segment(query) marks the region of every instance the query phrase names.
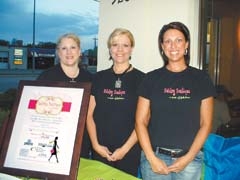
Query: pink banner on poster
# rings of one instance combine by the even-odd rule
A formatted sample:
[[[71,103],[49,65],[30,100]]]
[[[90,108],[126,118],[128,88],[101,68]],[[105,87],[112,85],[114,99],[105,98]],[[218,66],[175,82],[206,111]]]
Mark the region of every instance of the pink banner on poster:
[[[62,107],[61,111],[64,112],[70,112],[72,103],[70,102],[62,102]],[[31,99],[29,102],[28,107],[28,109],[36,109],[36,106],[38,102],[38,100]]]

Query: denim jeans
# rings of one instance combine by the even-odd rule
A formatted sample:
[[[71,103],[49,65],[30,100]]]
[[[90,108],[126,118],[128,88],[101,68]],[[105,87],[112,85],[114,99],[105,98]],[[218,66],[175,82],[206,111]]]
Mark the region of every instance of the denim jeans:
[[[141,163],[140,165],[142,177],[143,180],[200,180],[201,176],[203,159],[203,152],[200,151],[191,163],[186,166],[185,169],[178,173],[171,173],[167,175],[163,175],[159,174],[153,172],[149,163],[143,151],[141,154]],[[176,159],[171,157],[170,156],[158,153],[155,153],[157,157],[164,161],[168,166],[172,164]]]

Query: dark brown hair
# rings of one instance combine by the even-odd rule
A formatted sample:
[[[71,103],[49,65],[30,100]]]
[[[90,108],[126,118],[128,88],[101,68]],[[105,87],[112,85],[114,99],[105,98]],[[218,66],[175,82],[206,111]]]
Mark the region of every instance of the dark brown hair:
[[[188,66],[189,65],[190,59],[190,34],[188,29],[183,23],[179,22],[170,22],[170,23],[163,26],[159,33],[158,40],[158,44],[160,53],[164,61],[164,65],[167,65],[168,63],[168,58],[163,51],[161,44],[163,43],[163,37],[166,31],[170,29],[175,29],[183,33],[183,34],[185,38],[186,42],[188,42],[188,48],[186,50],[186,54],[184,56],[185,62]]]

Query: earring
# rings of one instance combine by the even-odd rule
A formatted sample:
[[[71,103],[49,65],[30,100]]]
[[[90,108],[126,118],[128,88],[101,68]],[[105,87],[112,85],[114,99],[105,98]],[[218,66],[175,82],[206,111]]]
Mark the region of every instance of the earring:
[[[183,55],[187,55],[188,51],[189,50],[185,49],[185,54]]]

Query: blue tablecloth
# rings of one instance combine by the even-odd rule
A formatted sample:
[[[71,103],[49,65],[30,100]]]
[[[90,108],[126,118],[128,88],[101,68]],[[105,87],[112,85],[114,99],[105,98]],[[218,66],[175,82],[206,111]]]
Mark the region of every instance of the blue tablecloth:
[[[240,155],[239,157],[240,149],[240,137],[236,137],[226,138],[219,136],[215,134],[210,134],[204,146],[204,151],[205,159],[204,157],[205,169],[205,179],[208,180],[214,179],[219,180],[236,180],[240,179]]]

